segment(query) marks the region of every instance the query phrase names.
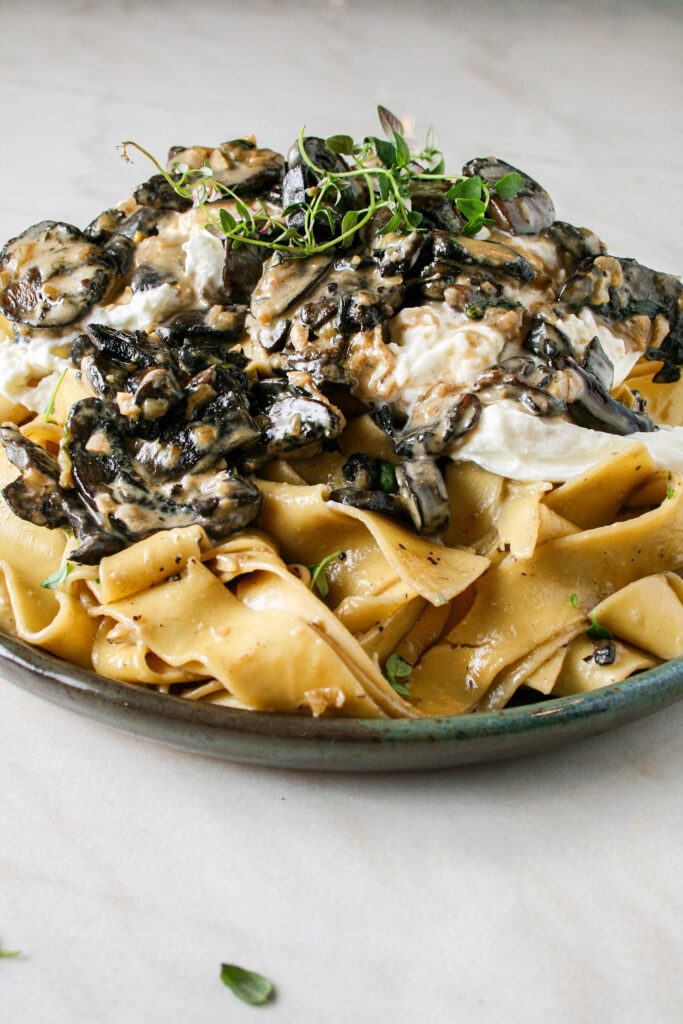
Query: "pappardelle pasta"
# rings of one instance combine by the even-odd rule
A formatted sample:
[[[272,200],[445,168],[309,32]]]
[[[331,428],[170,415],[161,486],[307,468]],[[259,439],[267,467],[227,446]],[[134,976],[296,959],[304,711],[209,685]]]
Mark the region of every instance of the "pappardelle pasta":
[[[46,220],[8,242],[0,257],[0,486],[0,630],[109,677],[192,700],[262,711],[360,717],[451,715],[504,708],[512,698],[575,694],[618,681],[683,653],[683,397],[680,281],[607,253],[596,235],[556,220],[550,196],[532,179],[494,157],[469,161],[461,175],[445,175],[435,147],[410,148],[399,123],[380,110],[388,140],[301,137],[286,159],[246,138],[216,147],[173,148],[166,167],[84,230]]]

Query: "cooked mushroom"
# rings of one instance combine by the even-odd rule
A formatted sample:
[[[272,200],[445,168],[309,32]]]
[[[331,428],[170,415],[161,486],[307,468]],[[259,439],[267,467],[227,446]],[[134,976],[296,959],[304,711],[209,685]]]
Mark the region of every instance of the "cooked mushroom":
[[[329,496],[329,500],[353,506],[363,510],[380,513],[400,520],[405,519],[405,507],[399,495],[380,491],[361,490],[353,488],[341,488],[332,491]]]
[[[166,423],[157,438],[145,442],[136,450],[136,459],[152,476],[165,479],[191,471],[195,473],[208,469],[218,461],[241,448],[252,444],[261,438],[261,431],[250,414],[244,379],[238,372],[219,365],[203,371],[189,382],[186,392],[186,410],[184,418],[177,417]]]
[[[0,254],[0,279],[5,282],[0,289],[0,309],[9,319],[40,328],[57,328],[66,326],[83,316],[92,306],[103,298],[117,271],[117,264],[113,256],[91,241],[73,225],[54,221],[41,221],[8,242]]]
[[[123,531],[129,542],[139,540],[160,529],[196,524],[201,525],[212,540],[218,540],[249,524],[258,513],[261,501],[259,489],[230,470],[222,469],[212,473],[180,473],[177,480],[167,485],[154,484],[129,453],[116,416],[108,405],[97,399],[85,399],[73,406],[68,419],[69,437],[67,445],[72,462],[74,481],[82,500],[103,530],[114,528]],[[90,442],[96,435],[99,441],[95,446]]]
[[[572,257],[577,264],[587,258],[606,253],[606,248],[596,234],[585,228],[580,228],[566,222],[555,221],[541,232]]]
[[[482,177],[489,185],[495,185],[502,178],[512,172],[519,174],[525,182],[514,196],[505,200],[492,191],[487,208],[487,215],[493,219],[497,227],[504,231],[518,235],[537,234],[552,224],[555,219],[554,205],[548,193],[533,179],[528,175],[502,160],[491,156],[476,158],[468,162],[463,169],[463,174]]]
[[[660,312],[672,326],[679,320],[683,284],[673,275],[657,272],[631,259],[619,258],[609,255],[599,255],[582,261],[576,272],[565,284],[557,297],[570,308],[590,307],[608,319],[623,320],[638,313],[654,318]]]
[[[172,180],[180,180],[176,167],[177,163],[191,169],[199,169],[207,162],[212,168],[214,181],[228,188],[237,195],[244,197],[256,195],[280,181],[284,164],[283,156],[270,150],[257,148],[247,140],[235,140],[216,147],[173,147],[170,152],[168,170]],[[192,207],[192,201],[177,194],[173,187],[163,175],[157,174],[134,190],[134,198],[139,205],[157,209],[183,211]]]
[[[606,391],[611,391],[614,381],[614,365],[605,352],[597,335],[591,341],[586,348],[581,365],[586,371],[597,379]]]
[[[42,448],[22,435],[13,424],[4,424],[0,430],[0,440],[11,463],[20,470],[20,476],[3,488],[2,494],[9,507],[15,515],[38,526],[70,529],[81,543],[80,548],[69,557],[75,560],[95,564],[101,557],[119,550],[127,543],[121,532],[102,530],[80,501],[75,491],[61,487],[59,483],[60,469],[57,460]]]
[[[453,442],[473,429],[479,418],[481,411],[481,402],[475,394],[464,393],[457,396],[444,410],[438,418],[430,423],[408,431],[392,441],[396,455],[414,457],[423,456],[438,456],[447,452]]]
[[[359,452],[353,454],[347,459],[342,468],[342,475],[344,479],[352,489],[370,491],[374,489],[377,481],[377,471],[375,460],[366,453]]]
[[[417,533],[433,533],[446,526],[450,519],[450,508],[448,495],[442,474],[433,459],[426,457],[422,457],[398,464],[395,468],[396,479],[401,500]]]

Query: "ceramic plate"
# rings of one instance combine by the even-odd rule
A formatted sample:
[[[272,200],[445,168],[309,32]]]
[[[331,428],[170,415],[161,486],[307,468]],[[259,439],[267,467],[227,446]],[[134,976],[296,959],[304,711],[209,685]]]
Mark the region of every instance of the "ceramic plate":
[[[338,771],[368,771],[433,769],[503,759],[543,750],[620,725],[659,710],[683,696],[683,657],[638,675],[625,682],[577,696],[548,700],[495,712],[418,720],[315,719],[267,713],[251,712],[189,702],[132,685],[114,681],[68,663],[13,638],[0,636],[0,660],[5,677],[33,693],[109,726],[193,752],[224,759],[276,767]]]

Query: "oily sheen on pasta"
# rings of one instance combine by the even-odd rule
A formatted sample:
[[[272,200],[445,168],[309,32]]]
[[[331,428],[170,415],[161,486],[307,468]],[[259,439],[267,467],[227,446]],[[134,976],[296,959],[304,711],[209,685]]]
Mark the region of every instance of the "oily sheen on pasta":
[[[428,149],[402,164],[401,132],[383,113],[393,154],[370,140],[362,145],[303,136],[286,159],[246,138],[216,147],[173,148],[166,168],[85,229],[45,220],[9,242],[0,256],[0,487],[0,629],[104,676],[194,701],[289,714],[411,718],[501,709],[513,698],[576,694],[615,682],[683,654],[683,402],[680,281],[608,254],[594,234],[557,220],[549,195],[531,178],[495,158],[478,158],[449,178]],[[399,183],[412,203],[390,206],[382,174]],[[480,220],[461,198],[481,203]]]

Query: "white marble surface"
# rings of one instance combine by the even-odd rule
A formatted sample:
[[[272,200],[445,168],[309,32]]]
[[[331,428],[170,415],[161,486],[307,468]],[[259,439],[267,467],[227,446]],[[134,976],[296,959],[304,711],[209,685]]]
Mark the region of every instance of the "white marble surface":
[[[0,1020],[5,1024],[136,1024],[141,1021],[210,1024],[226,1021],[329,1022],[609,1022],[672,1022],[680,1020],[681,909],[680,839],[683,705],[551,755],[506,764],[409,777],[326,777],[219,764],[119,735],[52,707],[0,680],[3,793],[0,817],[0,947],[26,950],[21,959],[0,961]],[[681,17],[676,3],[452,3],[100,2],[1,0],[0,233],[6,237],[47,216],[82,224],[148,174],[144,164],[123,165],[114,146],[130,136],[161,153],[170,142],[216,141],[253,129],[263,143],[285,148],[304,119],[314,133],[373,131],[376,101],[437,128],[451,162],[492,150],[536,175],[553,195],[560,217],[594,227],[615,251],[674,273],[682,270],[680,187]],[[279,997],[265,1010],[238,1004],[217,978],[222,959],[260,970],[274,979]]]

